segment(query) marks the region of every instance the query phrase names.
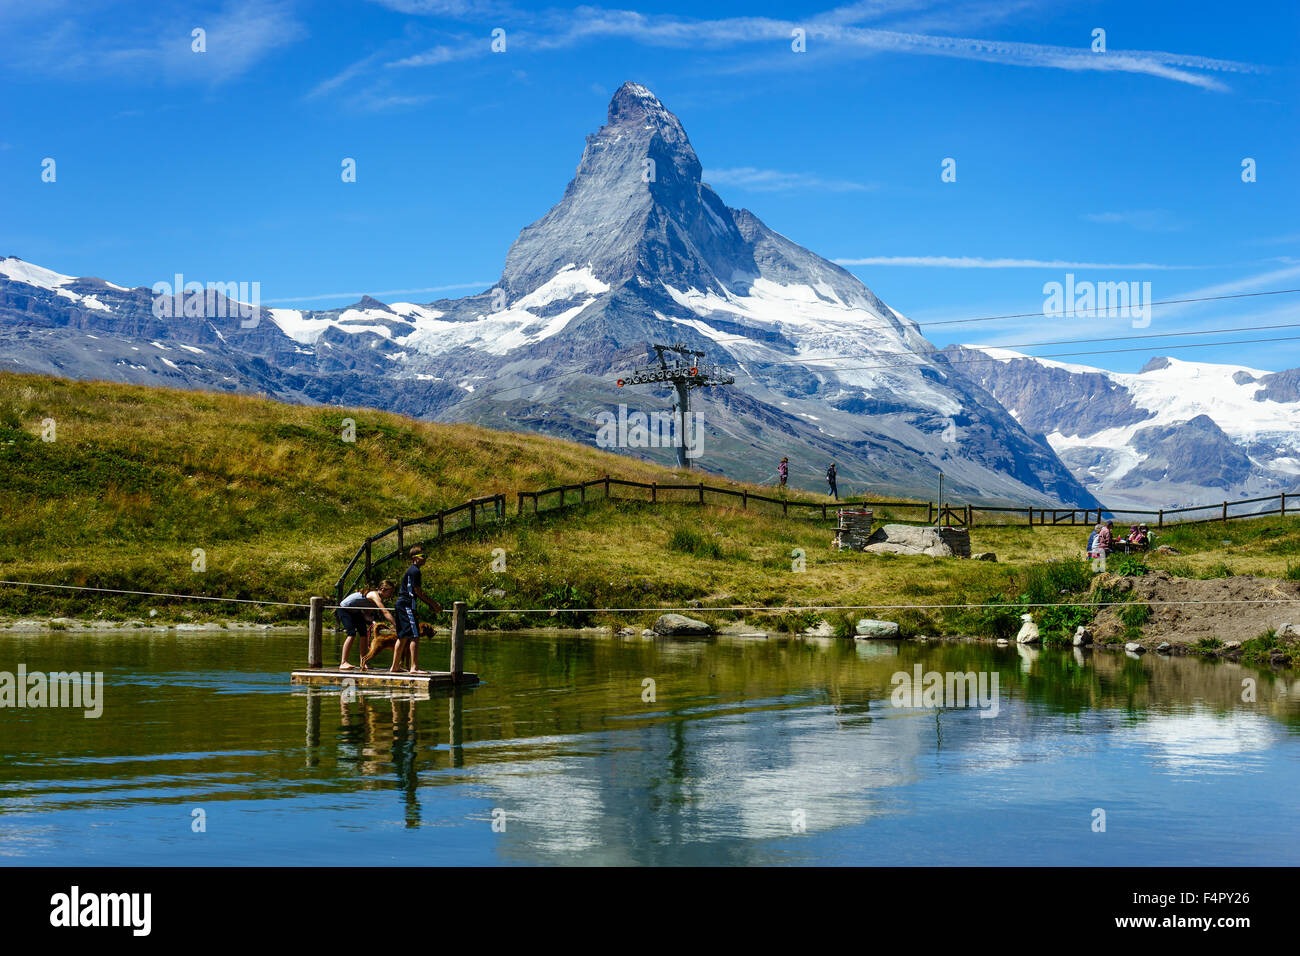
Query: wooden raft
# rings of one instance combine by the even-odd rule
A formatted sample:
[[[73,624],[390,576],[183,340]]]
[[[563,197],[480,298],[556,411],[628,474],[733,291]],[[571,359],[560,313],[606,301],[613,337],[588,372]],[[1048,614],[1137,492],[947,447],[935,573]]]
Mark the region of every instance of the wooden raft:
[[[308,660],[306,668],[290,671],[291,683],[319,685],[353,686],[357,688],[410,690],[427,691],[435,687],[467,686],[479,683],[479,675],[463,670],[463,663],[467,610],[466,602],[454,602],[452,616],[450,666],[448,671],[423,671],[412,674],[408,670],[394,673],[385,668],[374,668],[363,671],[356,668],[344,669],[322,666],[322,643],[325,602],[324,597],[311,597],[310,608]]]
[[[354,681],[356,688],[416,690],[427,690],[436,687],[462,686],[479,682],[478,676],[470,672],[462,672],[458,676],[446,671],[427,671],[414,674],[407,672],[391,673],[386,668],[361,671],[356,668],[345,670],[334,668],[309,668],[291,672],[291,682],[296,683],[322,685],[342,685],[348,681]]]

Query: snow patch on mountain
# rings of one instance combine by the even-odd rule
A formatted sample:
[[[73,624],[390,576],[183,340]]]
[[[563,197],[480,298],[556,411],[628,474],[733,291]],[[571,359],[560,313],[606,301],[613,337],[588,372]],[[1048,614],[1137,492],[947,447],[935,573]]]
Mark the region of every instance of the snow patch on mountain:
[[[980,346],[962,346],[954,365],[983,384],[1029,428],[1041,430],[1052,448],[1090,490],[1109,503],[1172,506],[1203,504],[1221,498],[1258,497],[1294,488],[1300,460],[1300,401],[1278,401],[1271,397],[1266,384],[1286,375],[1239,365],[1192,362],[1165,357],[1152,360],[1138,373],[1123,373],[1043,359],[1010,350]],[[1003,373],[970,356],[982,354],[1005,368]]]
[[[15,257],[0,259],[0,274],[12,280],[55,292],[63,286],[75,282],[76,278],[58,273],[23,261]],[[65,293],[71,297],[72,293]]]

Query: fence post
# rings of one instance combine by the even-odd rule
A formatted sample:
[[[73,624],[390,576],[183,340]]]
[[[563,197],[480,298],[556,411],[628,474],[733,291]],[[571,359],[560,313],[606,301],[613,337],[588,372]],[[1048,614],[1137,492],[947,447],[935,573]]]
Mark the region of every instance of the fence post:
[[[522,516],[523,510],[523,505],[525,494],[521,490],[518,494],[518,515]]]
[[[824,520],[828,517],[827,514],[827,506],[824,502],[821,506],[822,516]]]
[[[585,504],[585,492],[586,484],[579,484],[580,492],[580,501]]]
[[[325,603],[325,597],[314,596],[310,598],[309,629],[308,668],[313,669],[322,667],[322,647],[323,615]]]
[[[705,486],[703,481],[701,481],[699,487],[699,502],[702,506],[705,502]]]
[[[965,523],[968,530],[971,527],[973,514],[971,505],[967,502],[965,511],[966,509]]]
[[[782,497],[783,516],[788,516],[788,498]]]
[[[604,492],[607,499],[610,497],[610,477],[607,473],[604,477]]]
[[[1031,528],[1033,524],[1033,510],[1032,506],[1027,509],[1028,519],[1028,523]]]
[[[1222,515],[1222,520],[1226,523],[1228,519],[1228,502],[1225,501],[1223,504]]]
[[[471,530],[476,530],[476,512],[477,508],[475,502],[471,500],[469,509]]]
[[[440,512],[437,517],[437,532],[439,539],[444,535],[444,513]]]
[[[1163,523],[1164,509],[1160,509],[1158,517],[1158,527],[1163,529]]]
[[[933,509],[933,502],[927,501],[927,515],[926,524],[928,525],[934,522]]]
[[[652,503],[657,502],[657,482],[651,482],[652,499]]]
[[[403,521],[400,517],[396,519],[397,525],[397,549],[399,556],[400,556],[404,549],[404,532]]]
[[[532,494],[532,499],[534,503],[534,514],[537,515],[539,511],[539,496],[536,492]]]
[[[747,490],[742,490],[742,509],[747,511],[747,500],[748,496],[747,494]]]
[[[463,663],[467,609],[466,603],[462,601],[457,601],[453,603],[449,668],[453,684],[461,682],[463,671]]]
[[[1286,504],[1286,493],[1282,493],[1280,496],[1280,515],[1285,518],[1286,510],[1285,512]]]
[[[372,555],[371,540],[368,538],[365,545],[365,582],[368,588],[372,582]]]

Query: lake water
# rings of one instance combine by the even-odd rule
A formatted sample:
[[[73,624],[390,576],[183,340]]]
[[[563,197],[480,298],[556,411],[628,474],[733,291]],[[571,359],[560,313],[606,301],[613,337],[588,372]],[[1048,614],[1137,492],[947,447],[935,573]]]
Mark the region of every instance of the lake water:
[[[1295,864],[1300,857],[1300,682],[1225,663],[975,645],[732,638],[686,642],[549,634],[471,635],[465,664],[486,680],[476,688],[425,697],[369,692],[349,701],[339,692],[290,686],[287,673],[305,658],[305,632],[143,632],[0,635],[0,671],[101,671],[103,714],[93,720],[70,708],[0,708],[0,864],[1108,864]],[[894,674],[913,674],[973,671],[998,680],[997,708],[893,706]],[[447,661],[443,638],[421,647],[425,667]],[[1255,701],[1243,701],[1243,679],[1255,680]]]

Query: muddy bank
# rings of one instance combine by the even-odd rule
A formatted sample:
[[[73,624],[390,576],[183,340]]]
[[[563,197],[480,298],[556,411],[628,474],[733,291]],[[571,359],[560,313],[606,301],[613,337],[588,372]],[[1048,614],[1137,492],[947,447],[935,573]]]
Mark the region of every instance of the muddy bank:
[[[1300,582],[1244,575],[1204,580],[1170,576],[1167,572],[1155,570],[1140,576],[1124,577],[1108,573],[1097,574],[1092,583],[1093,595],[1104,587],[1129,600],[1126,604],[1102,608],[1091,629],[1097,641],[1107,643],[1135,639],[1144,646],[1155,647],[1162,643],[1184,648],[1221,642],[1247,642],[1290,624],[1300,631]],[[1133,604],[1144,604],[1150,608],[1149,620],[1141,624],[1141,638],[1126,637],[1125,610]],[[1292,602],[1288,603],[1245,603],[1247,602]]]

